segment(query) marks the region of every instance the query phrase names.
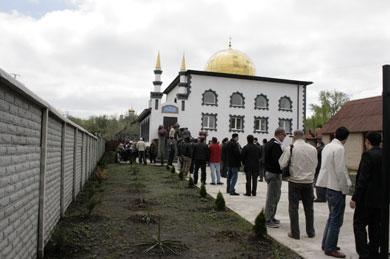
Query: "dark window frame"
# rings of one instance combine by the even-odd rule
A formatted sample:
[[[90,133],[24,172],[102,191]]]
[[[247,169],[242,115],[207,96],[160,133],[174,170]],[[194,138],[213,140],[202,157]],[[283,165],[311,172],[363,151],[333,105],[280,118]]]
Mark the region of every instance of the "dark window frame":
[[[259,94],[255,97],[254,101],[254,105],[255,109],[260,110],[269,110],[269,100],[267,96],[263,94]],[[257,99],[260,97],[264,97],[266,101],[266,107],[258,107],[257,104]]]
[[[245,98],[243,94],[243,93],[236,91],[237,92],[233,92],[230,96],[230,106],[228,107],[235,108],[245,108]],[[237,94],[241,96],[242,100],[242,105],[233,105],[232,101],[233,95],[234,95]]]
[[[278,105],[279,109],[279,111],[285,111],[292,112],[293,110],[293,103],[290,97],[286,96],[281,96],[283,97],[280,97]],[[282,99],[287,99],[290,103],[290,109],[286,109],[281,107],[281,103]]]
[[[253,124],[254,129],[254,133],[259,133],[268,134],[269,132],[269,117],[259,116],[254,116],[254,126]],[[262,120],[260,119],[265,119],[266,121],[266,129],[267,130],[263,131],[260,129],[256,129],[255,126],[255,121],[258,120]]]
[[[184,111],[185,111],[185,102],[183,99],[181,102],[181,110]]]
[[[293,130],[293,119],[283,118],[278,118],[278,126],[281,127],[281,121],[289,121],[290,123],[290,129],[288,132],[286,129],[286,133],[289,134],[291,134]]]
[[[242,132],[242,133],[244,132],[245,122],[245,115],[229,115],[229,132]],[[231,126],[231,120],[235,118],[240,118],[242,122],[242,129],[232,129]]]
[[[155,109],[156,110],[158,110],[159,106],[159,100],[157,99],[155,99],[155,105],[154,103]]]
[[[204,91],[202,95],[202,105],[211,106],[218,106],[218,94],[216,93],[217,92],[211,89],[207,89],[209,90]],[[209,92],[212,93],[213,93],[215,97],[215,103],[213,104],[209,103],[205,103],[205,94]]]
[[[213,131],[217,131],[217,113],[201,113],[201,130]],[[214,116],[215,118],[215,128],[205,128],[203,124],[203,120],[204,116]]]

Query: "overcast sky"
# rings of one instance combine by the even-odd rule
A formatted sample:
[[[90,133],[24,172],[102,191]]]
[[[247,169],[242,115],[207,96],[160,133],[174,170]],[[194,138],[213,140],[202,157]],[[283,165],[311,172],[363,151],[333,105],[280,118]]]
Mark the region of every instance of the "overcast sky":
[[[157,51],[161,53],[163,89],[167,86],[178,73],[181,57],[185,52],[188,69],[203,70],[208,58],[217,51],[225,48],[231,35],[233,47],[246,53],[255,64],[258,76],[305,80],[315,82],[308,89],[308,103],[317,103],[319,91],[336,89],[347,93],[353,99],[381,95],[382,65],[390,63],[390,0],[365,1],[361,0],[272,0],[235,1],[217,0],[50,0],[0,0],[0,69],[20,75],[18,79],[34,92],[60,110],[69,114],[83,117],[102,114],[122,114],[131,106],[138,112],[146,108],[154,77],[153,72]]]

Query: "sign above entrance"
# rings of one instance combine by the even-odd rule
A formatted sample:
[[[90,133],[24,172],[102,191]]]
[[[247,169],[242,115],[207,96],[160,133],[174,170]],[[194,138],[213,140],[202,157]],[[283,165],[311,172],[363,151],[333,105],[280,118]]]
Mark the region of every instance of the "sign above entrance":
[[[179,111],[177,107],[173,105],[164,105],[166,106],[162,106],[162,113],[177,113],[175,114],[179,113]]]

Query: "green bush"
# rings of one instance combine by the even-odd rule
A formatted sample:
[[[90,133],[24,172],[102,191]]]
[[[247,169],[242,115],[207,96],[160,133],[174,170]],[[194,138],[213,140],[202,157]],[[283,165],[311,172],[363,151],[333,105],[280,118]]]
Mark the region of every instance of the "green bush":
[[[215,203],[215,209],[218,211],[223,211],[227,208],[226,207],[225,201],[221,192],[219,191],[216,198]]]
[[[206,188],[204,184],[201,184],[200,190],[199,193],[202,198],[206,198],[207,197],[207,193]]]
[[[256,237],[259,238],[263,238],[265,237],[267,233],[266,222],[265,218],[264,209],[262,209],[260,213],[258,215],[255,220],[255,225],[254,223],[253,230],[254,232]]]
[[[194,188],[195,186],[194,182],[192,177],[190,175],[188,182],[188,188]]]

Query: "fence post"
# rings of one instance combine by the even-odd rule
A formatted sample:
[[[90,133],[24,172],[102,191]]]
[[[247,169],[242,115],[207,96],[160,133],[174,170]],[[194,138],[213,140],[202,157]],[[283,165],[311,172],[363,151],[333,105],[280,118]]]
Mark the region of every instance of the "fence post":
[[[62,125],[61,144],[61,170],[60,189],[60,216],[61,218],[64,217],[65,210],[64,207],[65,207],[64,196],[65,174],[65,147],[66,127],[66,122],[63,122]]]
[[[81,134],[82,138],[81,151],[81,164],[80,181],[80,192],[83,188],[83,175],[85,172],[83,165],[84,163],[85,158],[84,153],[85,148],[84,147],[86,141],[85,134],[83,131]]]
[[[40,158],[39,193],[39,198],[38,221],[38,242],[37,246],[38,250],[38,258],[43,258],[44,254],[44,220],[45,186],[46,163],[47,153],[47,143],[48,121],[48,117],[49,113],[48,108],[44,108],[42,111],[41,137],[41,151]]]
[[[383,107],[383,157],[382,163],[383,187],[382,191],[384,195],[384,206],[382,214],[382,221],[381,238],[381,258],[388,258],[389,248],[389,200],[390,178],[389,174],[390,170],[390,163],[389,159],[390,151],[390,124],[389,120],[390,114],[390,65],[384,65],[383,68]]]
[[[74,141],[73,158],[73,187],[72,198],[74,202],[76,199],[76,187],[77,163],[77,146],[78,130],[79,129],[75,128],[74,133]]]

